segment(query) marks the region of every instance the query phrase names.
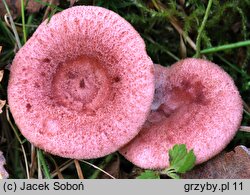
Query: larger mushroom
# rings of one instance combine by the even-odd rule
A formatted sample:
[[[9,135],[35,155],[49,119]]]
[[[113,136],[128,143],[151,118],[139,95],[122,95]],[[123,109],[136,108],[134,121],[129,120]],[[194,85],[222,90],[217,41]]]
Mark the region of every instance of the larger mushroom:
[[[25,137],[36,146],[58,156],[80,159],[87,159],[101,157],[115,151],[136,136],[145,121],[150,110],[150,106],[153,100],[154,88],[154,67],[151,59],[147,56],[143,40],[131,25],[116,13],[103,8],[92,6],[77,6],[66,10],[53,16],[50,21],[46,21],[41,24],[33,35],[17,54],[11,67],[11,72],[8,89],[8,99],[11,111],[16,123]]]
[[[223,150],[234,136],[240,124],[242,116],[242,101],[238,91],[231,77],[217,65],[211,62],[205,60],[189,58],[178,62],[170,67],[165,68],[156,64],[156,90],[151,112],[143,128],[138,135],[128,144],[119,151],[130,161],[139,167],[151,169],[162,169],[169,166],[169,161],[168,150],[176,144],[186,144],[189,149],[193,149],[197,159],[196,163],[199,164],[211,158]]]

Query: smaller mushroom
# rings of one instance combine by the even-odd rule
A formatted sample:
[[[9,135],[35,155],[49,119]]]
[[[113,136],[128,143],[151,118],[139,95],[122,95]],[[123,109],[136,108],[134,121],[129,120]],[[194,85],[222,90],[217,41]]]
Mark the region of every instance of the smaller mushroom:
[[[237,131],[242,118],[242,101],[238,91],[231,77],[217,65],[211,62],[204,60],[191,58],[180,61],[169,67],[163,67],[159,65],[155,65],[156,86],[154,100],[151,108],[151,112],[144,126],[138,135],[133,140],[120,150],[120,153],[131,162],[140,167],[150,169],[162,169],[169,166],[169,161],[168,150],[176,144],[186,144],[189,149],[193,149],[197,159],[196,164],[206,161],[222,151],[232,139]]]
[[[4,167],[4,166],[6,162],[2,152],[0,150],[0,179],[7,179],[9,176],[7,172]]]

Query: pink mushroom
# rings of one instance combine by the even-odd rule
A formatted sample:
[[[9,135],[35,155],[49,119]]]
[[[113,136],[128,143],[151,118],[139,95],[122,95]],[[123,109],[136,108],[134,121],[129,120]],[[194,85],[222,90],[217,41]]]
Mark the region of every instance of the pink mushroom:
[[[149,113],[154,93],[154,67],[151,59],[147,56],[143,40],[131,25],[116,13],[103,8],[92,6],[77,6],[63,11],[53,16],[50,21],[43,22],[25,45],[16,55],[12,65],[8,89],[8,98],[11,111],[16,123],[25,137],[36,146],[58,156],[80,159],[87,159],[101,157],[111,153],[127,143],[138,134]]]
[[[120,150],[121,154],[125,156],[130,161],[139,167],[151,169],[162,169],[169,166],[169,161],[168,150],[176,144],[186,144],[189,149],[193,149],[197,159],[197,164],[204,162],[222,151],[234,136],[240,124],[242,116],[242,101],[238,91],[233,81],[227,73],[214,63],[205,60],[189,58],[178,62],[170,67],[165,68],[159,65],[155,65],[156,71],[156,90],[151,112],[143,128],[138,135],[133,140]]]

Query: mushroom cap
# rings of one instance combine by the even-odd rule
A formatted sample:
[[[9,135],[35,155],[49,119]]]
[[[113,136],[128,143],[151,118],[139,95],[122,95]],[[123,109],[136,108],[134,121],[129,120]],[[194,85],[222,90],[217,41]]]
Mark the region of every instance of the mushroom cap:
[[[152,110],[143,128],[140,132],[133,140],[120,150],[120,153],[137,166],[150,169],[162,169],[169,166],[169,161],[168,150],[172,148],[175,144],[186,144],[188,149],[193,149],[196,156],[196,164],[206,161],[217,154],[222,151],[234,136],[240,124],[242,117],[242,101],[238,91],[233,81],[229,75],[217,65],[211,62],[204,60],[191,58],[180,61],[169,67],[163,67],[155,64],[156,86],[154,101],[152,105]]]
[[[149,113],[154,93],[154,67],[151,59],[147,56],[143,40],[131,25],[116,13],[103,8],[92,6],[76,6],[63,11],[53,16],[50,21],[43,22],[32,36],[16,55],[12,65],[8,89],[8,98],[11,111],[16,123],[25,137],[36,146],[56,155],[70,158],[83,159],[97,158],[112,153],[125,144],[138,134]]]

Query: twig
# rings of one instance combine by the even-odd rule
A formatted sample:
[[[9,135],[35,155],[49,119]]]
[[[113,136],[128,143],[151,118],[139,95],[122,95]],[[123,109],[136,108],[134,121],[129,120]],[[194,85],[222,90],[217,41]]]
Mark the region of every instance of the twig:
[[[198,30],[198,35],[196,41],[196,55],[194,56],[199,57],[200,57],[200,50],[201,40],[202,32],[204,31],[205,27],[208,17],[210,10],[210,9],[212,5],[213,0],[209,0],[206,10],[205,15],[203,19],[202,23],[199,29]]]
[[[192,39],[188,36],[187,36],[183,30],[178,23],[176,18],[172,17],[173,18],[169,18],[171,19],[169,20],[172,25],[177,31],[184,39],[190,46],[193,50],[196,50],[196,45]]]
[[[52,156],[50,155],[48,155],[48,158],[52,161],[54,165],[59,179],[64,179],[64,178],[56,162]],[[51,175],[52,177],[52,174]]]
[[[97,166],[93,164],[88,162],[89,161],[81,160],[80,161],[85,163],[89,165],[102,172],[107,175],[113,179],[117,179],[114,177],[110,174]],[[93,177],[90,178],[93,179]]]
[[[61,172],[68,168],[70,165],[74,163],[75,162],[71,159],[70,159],[64,163],[63,164],[59,166],[59,171]],[[57,168],[56,170],[52,172],[51,177],[54,178],[57,174],[58,176]]]
[[[84,178],[81,167],[78,160],[74,159],[74,161],[77,172],[79,179],[84,179]]]
[[[34,146],[32,144],[31,147],[31,158],[30,169],[30,173],[29,174],[31,178],[33,177],[35,170],[37,166],[36,154],[36,150]]]
[[[239,131],[248,132],[250,133],[250,127],[248,126],[241,126],[239,129]]]
[[[196,45],[192,39],[185,33],[179,24],[177,18],[173,17],[171,17],[170,16],[169,21],[171,24],[175,29],[183,38],[190,46],[192,49],[196,50]],[[158,11],[161,10],[165,10],[165,7],[162,3],[161,5],[157,4],[154,0],[153,3],[155,7]]]

